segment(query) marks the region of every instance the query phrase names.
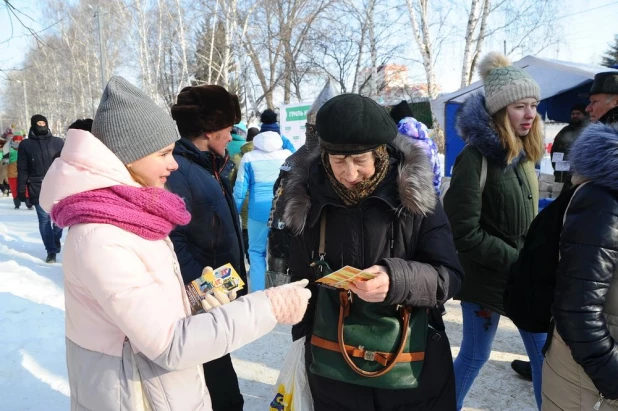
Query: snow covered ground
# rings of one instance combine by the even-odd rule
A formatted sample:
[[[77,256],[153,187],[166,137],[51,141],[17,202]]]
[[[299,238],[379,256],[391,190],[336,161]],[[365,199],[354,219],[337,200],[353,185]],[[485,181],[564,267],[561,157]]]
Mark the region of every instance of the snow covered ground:
[[[14,210],[11,198],[1,197],[0,202],[0,411],[34,410],[59,411],[69,410],[69,393],[64,349],[64,307],[61,253],[57,264],[44,264],[46,254],[39,236],[36,212],[25,209]],[[490,360],[477,379],[466,401],[466,410],[535,410],[531,383],[521,379],[510,370],[510,362],[514,359],[525,359],[525,352],[517,330],[509,320],[502,319]],[[279,326],[266,337],[234,353],[233,358],[245,398],[246,410],[267,411],[278,372],[291,339],[289,327]],[[458,352],[461,335],[461,314],[458,302],[448,302],[446,319],[454,356]]]

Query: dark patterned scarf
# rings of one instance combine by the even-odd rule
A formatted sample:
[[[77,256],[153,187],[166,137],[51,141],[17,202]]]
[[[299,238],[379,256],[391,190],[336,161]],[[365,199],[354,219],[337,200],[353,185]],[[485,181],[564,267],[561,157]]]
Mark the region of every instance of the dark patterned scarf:
[[[362,181],[350,189],[338,181],[335,176],[331,167],[328,157],[328,153],[323,150],[321,152],[322,162],[332,187],[346,206],[356,205],[373,193],[377,187],[382,181],[388,172],[390,160],[385,144],[373,150],[375,161],[375,173],[368,179]]]

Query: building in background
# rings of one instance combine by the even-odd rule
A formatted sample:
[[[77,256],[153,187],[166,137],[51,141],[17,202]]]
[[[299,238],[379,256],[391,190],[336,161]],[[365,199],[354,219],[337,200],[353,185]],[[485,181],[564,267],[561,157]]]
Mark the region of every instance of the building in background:
[[[391,106],[398,103],[402,100],[413,102],[418,102],[427,101],[428,95],[426,83],[411,82],[408,75],[408,67],[404,65],[394,64],[385,64],[378,67],[375,81],[372,80],[373,68],[366,68],[361,71],[361,75],[360,84],[361,94],[373,97],[380,104],[386,106]],[[441,91],[441,87],[438,85],[436,90]]]

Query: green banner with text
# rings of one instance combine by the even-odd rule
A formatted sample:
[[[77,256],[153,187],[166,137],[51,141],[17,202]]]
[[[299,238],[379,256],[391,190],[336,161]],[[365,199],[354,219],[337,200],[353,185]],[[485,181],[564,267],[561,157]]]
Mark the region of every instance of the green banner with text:
[[[287,107],[286,110],[286,121],[306,121],[308,111],[311,107],[311,105],[307,105],[303,106]]]

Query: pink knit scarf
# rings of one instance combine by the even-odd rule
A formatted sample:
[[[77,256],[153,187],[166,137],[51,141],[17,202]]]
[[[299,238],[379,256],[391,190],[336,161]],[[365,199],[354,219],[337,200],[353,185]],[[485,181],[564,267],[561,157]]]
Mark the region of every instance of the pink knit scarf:
[[[52,209],[51,218],[59,227],[68,227],[83,223],[93,223],[110,224],[138,235],[146,240],[158,240],[166,238],[175,226],[188,224],[191,218],[182,199],[178,196],[163,189],[150,187],[140,188],[119,185],[106,188],[83,192],[66,198],[57,203]]]

